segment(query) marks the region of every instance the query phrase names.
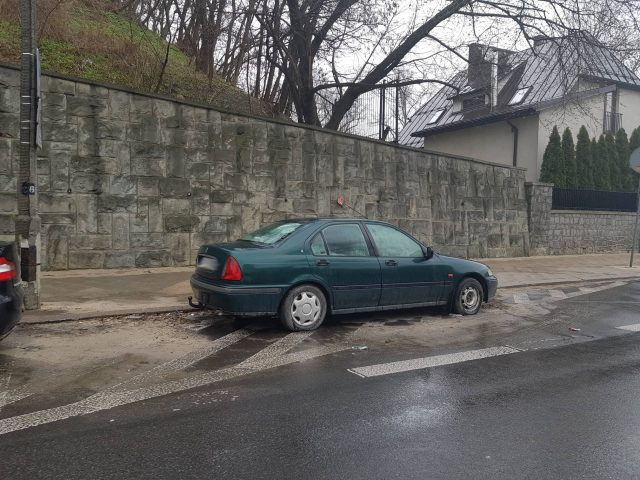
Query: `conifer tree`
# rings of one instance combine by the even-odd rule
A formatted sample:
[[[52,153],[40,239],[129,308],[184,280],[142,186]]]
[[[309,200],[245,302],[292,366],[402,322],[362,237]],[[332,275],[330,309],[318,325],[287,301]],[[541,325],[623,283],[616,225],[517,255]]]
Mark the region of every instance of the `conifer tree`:
[[[597,190],[611,190],[611,178],[607,143],[604,135],[601,135],[597,142],[594,154],[594,169],[593,173],[594,177],[594,185]]]
[[[640,127],[638,127],[633,131],[629,141],[629,145],[630,153],[634,151],[635,149],[640,148]],[[631,191],[637,191],[638,185],[640,175],[628,167],[628,172],[630,172],[630,179]]]
[[[596,190],[596,177],[597,173],[596,170],[598,162],[597,158],[598,154],[598,142],[596,138],[597,137],[593,137],[591,141],[591,162],[592,170],[591,168],[592,188]]]
[[[577,172],[576,181],[577,179],[576,186],[579,188],[588,189],[593,188],[593,171],[591,145],[591,141],[586,127],[582,125],[577,136],[576,153],[576,168]]]
[[[562,140],[563,165],[564,171],[563,179],[564,181],[562,186],[568,188],[577,188],[577,174],[576,155],[574,142],[571,130],[567,127],[563,133]]]
[[[610,175],[610,185],[609,189],[612,191],[622,191],[623,188],[622,183],[622,172],[619,167],[619,165],[615,137],[610,133],[605,134],[605,140],[607,151],[607,157]]]
[[[540,181],[560,186],[564,186],[564,174],[562,166],[563,157],[561,139],[556,125],[554,126],[549,138],[549,141],[544,153],[541,168]]]
[[[625,130],[622,128],[618,130],[615,138],[619,173],[620,175],[620,183],[621,191],[633,191],[634,187],[632,184],[632,177],[630,173],[629,160],[630,152],[629,145],[629,141]]]

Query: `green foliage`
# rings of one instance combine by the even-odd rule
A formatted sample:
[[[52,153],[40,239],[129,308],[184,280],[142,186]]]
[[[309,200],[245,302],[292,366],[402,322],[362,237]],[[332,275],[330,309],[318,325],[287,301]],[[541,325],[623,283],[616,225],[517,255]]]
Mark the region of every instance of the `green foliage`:
[[[638,127],[633,131],[629,140],[629,144],[630,152],[632,152],[636,149],[640,148],[640,127]],[[636,173],[635,171],[631,170],[631,190],[634,191],[638,188],[638,185],[640,174]]]
[[[610,191],[623,191],[622,171],[620,170],[616,145],[615,138],[610,132],[605,135],[605,141],[607,150],[607,154],[610,176]]]
[[[541,168],[540,181],[560,186],[564,185],[563,154],[561,140],[557,127],[555,125],[549,137],[549,141],[544,153]]]
[[[618,165],[620,176],[620,183],[621,191],[632,191],[634,188],[632,175],[633,171],[629,168],[629,155],[630,157],[629,141],[625,130],[621,128],[616,134],[615,140],[616,146]]]
[[[612,186],[610,166],[607,143],[604,135],[601,135],[596,145],[594,156],[594,169],[593,173],[594,177],[594,187],[599,190],[611,190]]]
[[[585,126],[582,126],[577,136],[576,153],[576,158],[577,178],[576,187],[579,188],[588,189],[593,188],[593,158],[589,134]]]
[[[6,21],[0,20],[0,43],[7,45],[11,47],[20,48],[20,30],[18,25]]]
[[[564,181],[562,186],[568,188],[577,188],[577,173],[576,154],[573,137],[571,130],[567,127],[563,133],[562,140],[562,152],[563,154],[562,165],[564,172]]]
[[[158,93],[211,105],[216,108],[267,116],[271,116],[271,107],[257,99],[250,97],[239,88],[215,74],[210,78],[204,73],[197,71],[194,60],[174,45],[169,46],[168,62],[163,72],[167,43],[165,39],[124,15],[111,11],[114,2],[107,1],[65,0],[56,4],[50,15],[42,15],[41,20],[46,18],[46,22],[40,30],[39,46],[41,53],[43,70],[60,74],[92,80],[154,93],[161,78]],[[17,15],[0,15],[0,62],[15,64],[20,62],[20,29]]]

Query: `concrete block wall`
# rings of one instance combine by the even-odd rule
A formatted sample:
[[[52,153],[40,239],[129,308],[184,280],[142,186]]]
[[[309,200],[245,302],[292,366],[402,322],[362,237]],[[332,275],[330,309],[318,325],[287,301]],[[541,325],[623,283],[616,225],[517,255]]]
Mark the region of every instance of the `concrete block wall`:
[[[451,157],[297,125],[217,111],[209,108],[60,77],[43,76],[43,149],[38,152],[38,203],[42,224],[42,263],[45,270],[191,265],[201,243],[229,241],[266,223],[290,217],[311,216],[355,216],[353,212],[336,205],[338,194],[361,213],[400,225],[440,252],[468,257],[522,256],[528,254],[529,242],[524,170],[461,158]],[[18,70],[0,66],[0,236],[13,237],[15,225],[18,140]]]
[[[526,190],[529,208],[530,255],[564,255],[593,253],[629,252],[631,247],[635,217],[634,213],[613,212],[605,211],[552,210],[552,184],[526,183]]]

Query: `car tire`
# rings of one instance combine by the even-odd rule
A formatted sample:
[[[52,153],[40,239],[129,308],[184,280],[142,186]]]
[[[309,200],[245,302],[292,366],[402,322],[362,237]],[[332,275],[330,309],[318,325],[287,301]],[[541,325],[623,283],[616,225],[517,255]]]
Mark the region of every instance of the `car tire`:
[[[452,301],[452,309],[454,313],[464,315],[474,315],[480,310],[484,297],[484,291],[482,286],[478,280],[468,277],[461,279],[463,280],[459,283]]]
[[[327,312],[327,301],[325,296],[321,289],[313,285],[305,284],[296,287],[290,290],[285,297],[280,308],[280,318],[283,325],[290,331],[308,331],[317,329],[323,322]]]

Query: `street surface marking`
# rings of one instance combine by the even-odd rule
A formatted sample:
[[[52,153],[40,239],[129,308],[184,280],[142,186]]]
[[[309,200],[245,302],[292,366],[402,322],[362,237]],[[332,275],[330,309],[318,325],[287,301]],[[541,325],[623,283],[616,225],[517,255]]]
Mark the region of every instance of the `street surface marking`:
[[[185,378],[146,387],[137,388],[128,391],[113,387],[93,395],[83,400],[62,406],[12,417],[0,419],[0,435],[58,421],[89,414],[133,403],[187,390],[281,366],[314,358],[350,349],[350,340],[357,335],[358,328],[339,343],[291,353],[286,352],[310,336],[314,332],[298,332],[289,334],[237,365]],[[157,367],[160,372],[173,371],[176,366],[188,366],[205,353],[203,348],[172,362]],[[208,349],[217,351],[255,332],[255,330],[242,329],[219,339],[218,348],[209,345]],[[265,351],[276,358],[269,358]]]
[[[410,360],[387,363],[349,369],[348,371],[362,377],[372,377],[428,368],[459,363],[485,358],[506,355],[521,351],[511,347],[504,346],[496,347],[428,357],[424,357]]]
[[[530,304],[531,302],[529,296],[525,293],[517,293],[513,295],[514,301],[517,304]]]
[[[123,391],[134,385],[140,385],[156,378],[185,369],[200,361],[205,359],[221,350],[230,346],[251,335],[258,330],[250,328],[243,328],[215,340],[205,347],[190,352],[183,356],[157,366],[151,369],[121,383],[108,388],[105,392]]]
[[[240,368],[248,367],[246,368],[259,369],[270,368],[271,365],[278,357],[283,355],[295,346],[310,336],[314,332],[310,331],[298,332],[290,333],[242,362],[237,366]]]
[[[10,391],[8,390],[0,393],[0,412],[4,406],[5,406],[23,399],[32,395],[32,393],[26,389],[26,386],[22,386]]]
[[[629,325],[617,327],[617,329],[621,329],[623,330],[635,332],[639,332],[640,330],[640,324],[633,324]]]
[[[549,294],[555,299],[565,299],[567,298],[567,294],[561,290],[555,289],[553,290],[549,290]]]

